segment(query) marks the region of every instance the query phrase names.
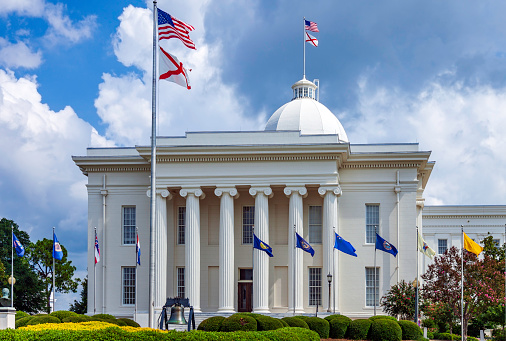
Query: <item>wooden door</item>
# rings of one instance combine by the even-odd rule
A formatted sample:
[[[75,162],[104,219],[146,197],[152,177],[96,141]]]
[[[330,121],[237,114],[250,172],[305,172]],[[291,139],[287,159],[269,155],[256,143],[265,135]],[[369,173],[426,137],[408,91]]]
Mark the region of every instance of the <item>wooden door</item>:
[[[253,283],[238,283],[238,312],[251,312],[252,310],[252,287]]]

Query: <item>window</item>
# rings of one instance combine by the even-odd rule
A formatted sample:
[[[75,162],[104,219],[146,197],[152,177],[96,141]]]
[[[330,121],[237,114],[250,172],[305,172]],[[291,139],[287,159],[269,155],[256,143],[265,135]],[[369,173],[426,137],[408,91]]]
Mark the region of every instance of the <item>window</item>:
[[[447,239],[438,239],[438,254],[444,254],[447,250]]]
[[[186,207],[178,207],[178,215],[177,244],[185,244],[185,233],[186,213]]]
[[[123,244],[135,244],[136,240],[136,206],[124,206],[123,209]]]
[[[309,243],[322,243],[322,206],[309,206]]]
[[[375,204],[376,205],[366,205],[366,243],[373,244],[376,242],[376,233],[379,227],[379,205]]]
[[[181,298],[185,298],[185,268],[183,267],[178,267],[177,270],[177,297]]]
[[[253,242],[253,228],[254,224],[255,208],[254,206],[243,206],[243,230],[242,243],[245,244],[252,244]]]
[[[309,306],[314,306],[321,305],[321,293],[322,287],[321,278],[321,274],[322,268],[309,268]]]
[[[135,305],[135,296],[136,292],[135,287],[136,267],[122,267],[122,305]]]
[[[253,279],[253,270],[251,269],[240,269],[240,273],[239,280],[245,280],[252,281]]]
[[[366,306],[373,307],[374,305],[379,306],[379,268],[377,267],[375,268],[366,268]]]

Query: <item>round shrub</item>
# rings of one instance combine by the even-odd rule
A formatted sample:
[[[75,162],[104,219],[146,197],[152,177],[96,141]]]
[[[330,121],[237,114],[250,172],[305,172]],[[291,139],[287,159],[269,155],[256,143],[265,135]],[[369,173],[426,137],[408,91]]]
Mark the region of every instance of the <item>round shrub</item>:
[[[222,323],[225,318],[226,317],[220,316],[213,316],[211,317],[206,319],[202,321],[199,325],[197,329],[199,330],[208,331],[219,331]]]
[[[254,317],[257,322],[257,330],[260,331],[277,330],[275,329],[283,328],[283,324],[279,321],[281,320],[272,317],[263,315],[259,315],[259,316]]]
[[[297,327],[302,328],[309,329],[309,327],[307,323],[302,319],[299,318],[295,316],[293,317],[286,317],[282,318],[282,321],[286,322],[290,327]]]
[[[432,318],[428,318],[423,320],[422,321],[422,326],[424,327],[431,328],[435,328],[437,327],[436,324]]]
[[[326,320],[330,323],[331,320],[337,317],[340,317],[345,315],[335,314],[334,315],[330,315],[323,318]]]
[[[398,320],[396,318],[392,316],[382,315],[377,315],[375,316],[371,316],[369,319],[374,322],[375,321],[379,319],[386,319],[396,321]]]
[[[35,325],[49,323],[61,323],[60,319],[54,316],[46,315],[44,316],[36,316],[31,319],[30,320],[26,325]]]
[[[287,322],[282,319],[278,320],[282,323],[283,327],[290,327]]]
[[[369,330],[371,326],[372,322],[370,319],[356,319],[351,322],[348,327],[347,332],[347,338],[355,340],[366,340],[368,335]]]
[[[97,315],[94,315],[91,317],[103,319],[115,320],[116,318],[115,316],[108,314],[95,314]]]
[[[329,332],[330,328],[329,323],[327,320],[321,318],[315,317],[308,317],[305,321],[308,325],[311,330],[315,331],[319,334],[322,339],[326,339],[329,338]]]
[[[349,324],[353,321],[351,319],[345,316],[341,315],[334,315],[334,319],[333,317],[329,322],[330,329],[329,334],[329,338],[341,339],[345,338],[346,332],[348,328]]]
[[[422,332],[421,328],[414,322],[412,321],[402,320],[397,322],[401,328],[402,332],[402,340],[417,340],[423,335]]]
[[[120,318],[117,320],[123,322],[127,325],[125,326],[136,327],[140,327],[140,325],[138,323],[131,319],[127,318]]]
[[[15,320],[17,320],[21,318],[31,316],[27,313],[22,311],[16,311],[15,318]]]
[[[291,327],[287,328],[281,328],[273,331],[261,332],[259,333],[264,333],[268,336],[270,340],[295,341],[320,341],[320,335],[314,331],[308,329],[295,327]],[[274,337],[269,337],[271,335]]]
[[[63,323],[76,323],[87,322],[91,320],[91,317],[85,315],[81,315],[77,314],[77,316],[71,316],[67,317],[62,320]]]
[[[62,321],[66,318],[72,316],[77,316],[78,314],[74,312],[61,310],[59,311],[55,311],[50,314],[50,316],[52,316],[56,317]]]
[[[297,315],[292,317],[298,318],[305,321],[308,317],[309,319],[309,316],[301,315]]]
[[[253,317],[242,314],[234,314],[224,319],[219,330],[224,332],[241,331],[257,331],[257,321]]]
[[[393,321],[389,319],[378,319],[375,321],[373,321],[369,331],[370,339],[374,341],[402,341],[402,332],[401,328],[397,322],[398,321]]]
[[[15,328],[18,328],[26,326],[29,321],[33,318],[35,317],[31,316],[27,316],[16,320],[15,323]]]

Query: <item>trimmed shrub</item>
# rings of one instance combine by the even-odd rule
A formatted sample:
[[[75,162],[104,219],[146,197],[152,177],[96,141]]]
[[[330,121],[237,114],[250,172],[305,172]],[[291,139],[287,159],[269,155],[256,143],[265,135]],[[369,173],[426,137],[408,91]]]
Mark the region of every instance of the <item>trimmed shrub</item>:
[[[258,332],[266,336],[270,339],[268,340],[291,341],[320,341],[320,335],[316,332],[308,329],[295,327],[290,327],[286,328],[281,328],[276,330],[270,331]]]
[[[21,318],[31,316],[27,313],[22,311],[16,311],[15,318],[15,320],[17,320]]]
[[[309,316],[301,315],[297,315],[292,317],[298,318],[305,321],[308,317],[309,319]]]
[[[329,334],[329,338],[341,339],[345,338],[346,332],[348,328],[349,324],[353,321],[351,319],[345,316],[341,315],[334,315],[334,319],[333,317],[329,322],[330,329]]]
[[[291,317],[286,317],[282,318],[282,322],[283,321],[289,325],[291,327],[297,327],[302,328],[309,329],[309,327],[307,323],[302,319],[299,318],[295,316]]]
[[[424,327],[431,328],[435,328],[437,327],[436,324],[432,318],[428,318],[423,320],[422,321],[422,326]]]
[[[44,316],[36,316],[29,320],[27,324],[25,325],[35,325],[49,323],[61,323],[60,319],[54,316],[46,315]]]
[[[67,317],[62,320],[63,323],[78,323],[91,321],[91,317],[85,315],[81,315],[77,314],[77,316],[71,316]]]
[[[283,324],[279,321],[281,320],[272,317],[263,315],[258,315],[260,316],[254,317],[256,319],[257,323],[257,330],[260,331],[277,330],[275,329],[283,328]]]
[[[280,319],[280,321],[283,325],[283,327],[290,327],[287,322],[282,319]]]
[[[140,325],[138,323],[131,319],[127,318],[119,318],[118,321],[120,321],[124,322],[127,326],[134,327],[140,327]]]
[[[434,333],[430,331],[427,331],[427,338],[430,340],[434,339]]]
[[[91,317],[103,319],[116,320],[116,317],[112,315],[108,314],[96,314]]]
[[[15,328],[19,328],[24,326],[33,318],[35,317],[31,316],[27,316],[19,319],[16,319],[15,324]]]
[[[372,324],[369,331],[370,339],[374,341],[402,341],[402,330],[400,326],[397,321],[393,321],[389,319],[376,319]]]
[[[347,332],[347,338],[355,340],[366,340],[368,335],[369,330],[371,326],[372,322],[370,319],[356,319],[351,322],[348,327]]]
[[[220,331],[226,332],[239,331],[257,331],[257,321],[253,317],[243,314],[234,314],[224,319],[220,327]]]
[[[305,321],[308,325],[310,330],[316,331],[320,336],[320,338],[325,339],[329,338],[329,332],[330,328],[329,323],[327,320],[321,318],[315,317],[308,317]]]
[[[220,316],[213,316],[211,317],[206,319],[202,321],[199,325],[197,329],[199,330],[208,331],[219,331],[222,323],[225,318],[226,317]]]
[[[397,321],[397,319],[395,317],[386,315],[378,315],[374,316],[371,316],[369,319],[374,322],[375,321],[379,319],[386,319],[390,320]]]
[[[402,332],[402,340],[417,340],[423,336],[423,334],[421,328],[414,322],[413,321],[401,320],[402,321],[398,321],[398,323],[401,328]]]
[[[72,316],[77,316],[78,314],[74,312],[61,310],[59,311],[55,311],[48,315],[56,317],[62,321],[66,318]]]

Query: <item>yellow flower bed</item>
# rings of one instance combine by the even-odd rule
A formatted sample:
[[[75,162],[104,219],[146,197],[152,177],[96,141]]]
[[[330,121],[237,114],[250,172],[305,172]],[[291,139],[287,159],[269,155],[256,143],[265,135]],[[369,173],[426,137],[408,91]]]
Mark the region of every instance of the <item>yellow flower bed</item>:
[[[142,328],[127,326],[123,326],[121,327],[114,324],[109,323],[100,321],[88,321],[90,322],[72,323],[49,323],[34,325],[30,325],[19,328],[20,329],[35,331],[52,330],[87,330],[92,331],[104,329],[109,328],[119,328],[125,331],[130,332],[149,331],[153,331],[166,332],[150,328]]]

